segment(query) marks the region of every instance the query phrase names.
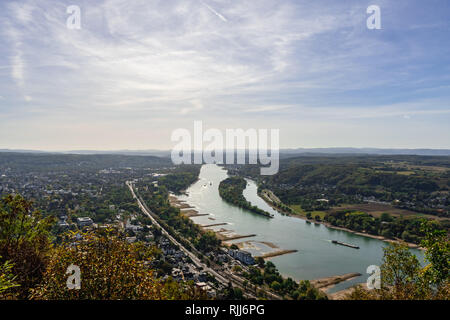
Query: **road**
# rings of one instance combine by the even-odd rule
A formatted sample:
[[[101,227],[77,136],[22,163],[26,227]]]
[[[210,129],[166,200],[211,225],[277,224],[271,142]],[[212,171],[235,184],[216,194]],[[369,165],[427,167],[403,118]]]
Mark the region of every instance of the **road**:
[[[141,199],[139,199],[135,193],[132,183],[127,180],[126,184],[129,188],[131,192],[133,197],[137,202],[140,208],[152,221],[171,242],[176,245],[188,256],[189,256],[196,266],[201,268],[215,277],[222,285],[227,286],[230,281],[232,284],[242,289],[244,294],[252,298],[256,298],[254,295],[248,292],[248,289],[243,288],[242,285],[243,280],[238,278],[233,275],[228,275],[231,277],[228,279],[219,273],[215,270],[207,266],[205,263],[201,262],[199,258],[189,250],[187,249],[165,230],[158,222],[154,216],[158,216],[152,212]]]
[[[152,221],[170,241],[179,247],[186,255],[190,257],[193,262],[196,266],[201,268],[215,277],[222,285],[227,286],[230,281],[235,287],[240,287],[244,294],[249,297],[254,299],[258,298],[254,294],[250,293],[248,288],[246,288],[243,284],[246,280],[240,277],[229,272],[224,271],[225,276],[221,274],[212,268],[209,267],[198,258],[194,253],[187,249],[178,241],[166,230],[162,227],[156,219],[158,216],[149,209],[143,200],[138,197],[135,192],[132,184],[129,180],[125,183],[129,188],[131,192],[133,197],[137,202],[140,208]],[[267,295],[273,299],[278,300],[282,300],[283,298],[274,293],[256,286],[256,289],[264,291]],[[197,251],[196,249],[193,250]]]

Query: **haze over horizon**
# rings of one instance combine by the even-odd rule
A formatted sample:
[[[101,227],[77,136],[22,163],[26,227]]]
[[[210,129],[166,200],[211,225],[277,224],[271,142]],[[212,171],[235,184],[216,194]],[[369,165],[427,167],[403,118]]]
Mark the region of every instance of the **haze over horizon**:
[[[71,150],[170,150],[175,143],[170,142],[171,132],[179,127],[192,131],[194,120],[203,120],[205,129],[250,128],[280,129],[280,148],[316,148],[345,147],[450,149],[450,81],[449,2],[444,0],[420,1],[416,0],[282,1],[174,0],[153,2],[143,1],[107,0],[95,3],[85,0],[75,1],[24,0],[0,2],[0,149]],[[366,26],[368,5],[378,5],[381,9],[382,30],[369,30]],[[67,29],[67,7],[75,4],[81,8],[81,30]]]
[[[440,149],[418,148],[411,149],[407,148],[363,148],[341,147],[317,148],[283,148],[279,150],[282,156],[292,156],[312,154],[335,155],[343,154],[341,155],[360,155],[364,154],[373,155],[407,155],[430,156],[450,156],[450,149]],[[140,150],[124,149],[101,150],[99,149],[60,150],[15,149],[0,148],[0,152],[10,152],[27,153],[44,154],[48,153],[63,154],[69,154],[92,155],[100,154],[117,155],[132,155],[151,156],[166,157],[170,156],[172,151],[169,149],[145,149]],[[204,152],[208,153],[208,150],[191,150],[195,153]],[[225,154],[227,149],[224,149],[224,156]]]

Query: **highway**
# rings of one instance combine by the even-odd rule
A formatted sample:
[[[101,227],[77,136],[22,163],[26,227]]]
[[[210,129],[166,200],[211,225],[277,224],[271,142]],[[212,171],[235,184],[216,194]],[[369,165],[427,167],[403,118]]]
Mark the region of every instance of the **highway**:
[[[216,271],[200,261],[200,259],[190,251],[187,249],[165,230],[158,222],[155,218],[156,215],[148,209],[148,208],[136,195],[133,186],[131,182],[127,181],[126,183],[130,190],[134,199],[136,200],[140,208],[152,221],[170,241],[176,245],[188,256],[189,256],[196,266],[203,268],[203,270],[213,275],[217,280],[225,286],[227,286],[230,281],[241,288],[241,283],[237,283],[237,281],[232,279],[228,280],[223,276]],[[254,298],[256,298],[253,295],[246,292],[245,294]]]
[[[158,216],[149,209],[143,200],[139,198],[136,194],[134,190],[133,185],[130,181],[127,181],[126,184],[129,188],[132,194],[133,198],[137,201],[138,205],[144,214],[146,214],[152,221],[170,241],[179,247],[193,262],[197,267],[201,267],[205,271],[209,273],[215,277],[222,285],[227,286],[230,281],[234,286],[241,288],[244,295],[254,299],[258,298],[253,294],[249,292],[249,289],[244,287],[243,284],[245,280],[240,277],[230,273],[226,271],[226,277],[215,270],[209,267],[199,259],[196,255],[186,248],[180,243],[166,230],[160,225],[156,218]],[[262,289],[258,286],[257,289],[263,290],[267,295],[276,300],[282,300],[283,298],[267,290]]]

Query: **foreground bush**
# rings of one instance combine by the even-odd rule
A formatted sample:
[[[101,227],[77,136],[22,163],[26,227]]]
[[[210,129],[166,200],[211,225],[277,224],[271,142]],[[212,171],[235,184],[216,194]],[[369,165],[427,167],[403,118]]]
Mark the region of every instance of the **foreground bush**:
[[[436,230],[432,222],[424,222],[422,226],[422,230],[425,234],[425,238],[422,242],[422,246],[426,249],[425,256],[427,265],[422,268],[417,258],[413,255],[405,244],[394,243],[385,248],[383,262],[381,269],[381,289],[367,290],[359,286],[350,294],[347,297],[347,299],[356,300],[448,300],[450,297],[450,243],[445,231]]]
[[[9,286],[8,294],[9,298],[14,297],[22,299],[28,298],[31,288],[34,288],[41,281],[51,247],[50,234],[50,230],[53,223],[53,218],[49,217],[43,218],[38,211],[33,210],[32,203],[19,196],[8,195],[0,200],[0,265],[4,265],[6,270],[6,264],[8,261],[8,272],[15,277],[14,281],[17,285],[13,287]]]
[[[102,300],[133,299],[149,299],[154,300],[165,299],[193,299],[203,297],[191,286],[171,281],[164,282],[156,277],[150,266],[153,251],[141,244],[129,244],[112,231],[105,231],[95,233],[83,234],[81,240],[79,235],[72,234],[65,240],[63,245],[54,249],[40,285],[33,292],[32,299],[98,299]],[[66,283],[69,276],[66,272],[68,267],[72,264],[78,266],[81,272],[81,288],[69,290]]]

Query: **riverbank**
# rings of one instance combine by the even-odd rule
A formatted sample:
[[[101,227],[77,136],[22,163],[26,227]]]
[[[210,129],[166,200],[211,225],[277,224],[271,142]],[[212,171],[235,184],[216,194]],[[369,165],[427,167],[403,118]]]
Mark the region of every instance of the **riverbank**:
[[[242,210],[225,202],[220,196],[217,189],[221,181],[227,179],[227,172],[214,165],[203,165],[200,175],[201,180],[187,189],[188,196],[179,195],[178,198],[192,206],[201,213],[209,213],[209,216],[192,218],[195,224],[205,225],[228,222],[228,226],[207,228],[211,231],[218,231],[225,236],[258,234],[257,236],[226,242],[237,245],[241,242],[250,242],[252,244],[241,248],[255,256],[286,249],[298,249],[298,252],[269,258],[277,267],[281,275],[291,278],[296,281],[316,279],[333,275],[341,275],[352,272],[366,273],[367,266],[374,264],[381,264],[385,242],[375,239],[358,237],[349,232],[342,232],[316,225],[310,225],[304,221],[280,214],[270,207],[258,194],[258,187],[256,182],[249,179],[243,193],[246,199],[262,209],[274,214],[274,219],[266,219],[250,213],[244,214]],[[360,250],[349,249],[336,246],[331,243],[331,239],[358,245]],[[332,292],[352,286],[360,278],[338,284],[328,292]],[[419,259],[423,261],[423,251],[412,249]],[[260,241],[269,241],[278,247],[273,248]],[[206,181],[212,182],[214,187],[204,186]],[[211,216],[216,221],[210,221]],[[219,229],[229,229],[224,231]]]
[[[272,197],[264,196],[264,194],[272,194],[277,199],[278,199],[271,190],[266,189],[258,194],[268,205],[278,212],[284,215],[288,215],[288,216],[302,219],[312,223],[325,225],[328,228],[337,230],[344,231],[357,235],[379,240],[390,243],[404,243],[410,248],[414,249],[425,250],[425,249],[414,243],[405,242],[405,241],[397,239],[392,239],[388,238],[378,235],[374,235],[367,233],[353,230],[343,227],[335,226],[325,221],[317,221],[313,219],[309,219],[305,216],[298,214],[294,214],[285,210],[283,210],[277,206],[272,202]]]
[[[351,294],[355,290],[357,286],[361,286],[363,289],[368,290],[369,290],[366,283],[360,283],[356,285],[350,287],[327,295],[330,300],[346,300],[347,296]]]
[[[243,194],[244,189],[246,188],[247,182],[244,178],[235,176],[233,176],[223,180],[219,183],[219,195],[222,199],[230,204],[254,213],[260,215],[264,216],[268,218],[274,218],[271,214],[253,205],[248,201],[245,198]]]
[[[275,205],[275,203],[282,203],[280,199],[270,190],[266,189],[265,189],[260,192],[257,193],[271,208],[282,214],[290,216],[294,216],[291,211],[285,210]]]
[[[335,286],[335,285],[340,283],[346,281],[352,280],[363,275],[360,273],[348,273],[348,274],[332,276],[313,280],[310,281],[311,285],[312,285],[326,294],[326,290],[327,291]]]
[[[256,234],[242,235],[236,234],[228,235],[224,234],[232,231],[222,228],[218,230],[208,229],[213,227],[220,226],[228,225],[228,223],[214,223],[212,224],[204,224],[206,225],[196,224],[203,230],[213,231],[216,235],[218,239],[222,241],[224,245],[228,247],[230,244],[226,242],[228,241],[254,237],[256,236]],[[202,216],[206,216],[209,214],[201,214],[193,207],[188,204],[184,201],[179,199],[174,195],[169,195],[169,201],[172,206],[180,209],[181,214],[189,218],[197,217]],[[265,244],[273,249],[279,249],[260,255],[263,259],[267,259],[286,254],[293,253],[297,252],[298,250],[281,249],[276,246],[271,242],[260,242]],[[212,220],[216,220],[213,217]]]
[[[265,260],[268,259],[278,256],[293,253],[298,252],[298,250],[294,249],[296,250],[279,250],[271,252],[269,252],[265,254],[259,256],[255,256],[255,258],[258,257],[265,259]]]

